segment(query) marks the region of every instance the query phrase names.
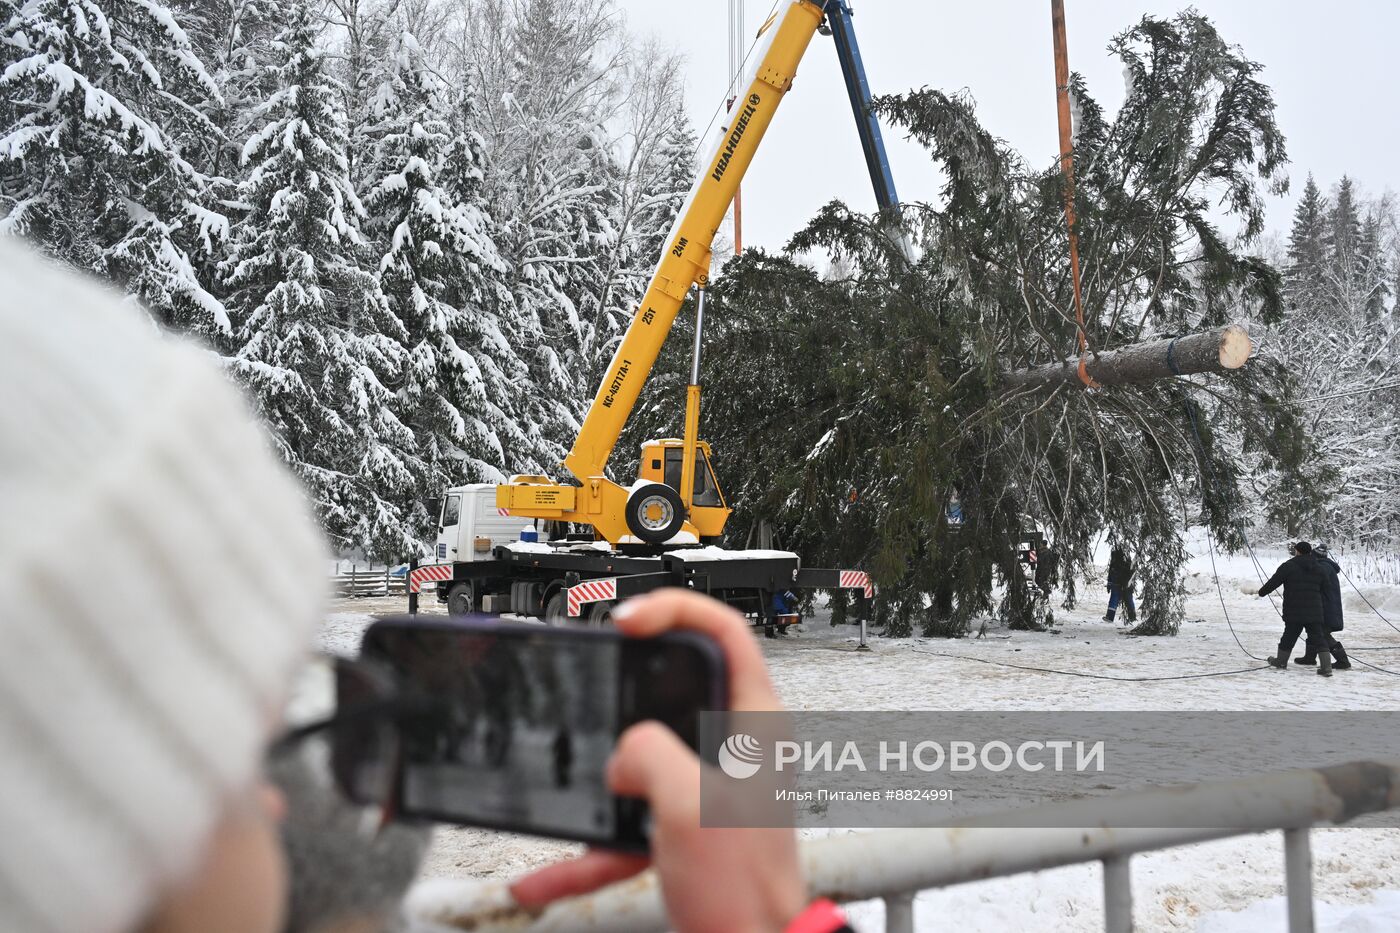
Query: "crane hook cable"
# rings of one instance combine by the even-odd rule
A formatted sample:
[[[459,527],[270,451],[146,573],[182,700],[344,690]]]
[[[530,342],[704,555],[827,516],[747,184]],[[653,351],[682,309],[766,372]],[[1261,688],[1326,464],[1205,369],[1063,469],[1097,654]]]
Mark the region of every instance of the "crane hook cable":
[[[692,157],[698,159],[709,138],[710,132],[730,97],[731,89],[737,87],[749,59],[752,54],[763,31],[762,28],[750,42],[734,73],[728,76],[728,83],[711,114],[705,128],[699,135],[692,152]],[[765,26],[771,21],[777,10],[779,0],[773,0],[769,10],[765,17]]]
[[[1075,677],[1086,679],[1125,682],[1156,682],[1190,680],[1252,673],[1269,669],[1264,666],[1225,671],[1203,672],[1193,674],[1139,677],[1135,676],[1120,676],[1045,668],[965,655],[936,651],[913,646],[911,650],[924,654],[1028,671]]]
[[[1100,384],[1087,372],[1088,343],[1082,291],[1075,208],[1074,151],[1073,133],[1069,95],[1069,76],[1063,0],[1051,0],[1053,38],[1061,169],[1065,180],[1065,210],[1079,354],[1077,373],[1085,388],[1098,388]]]
[[[1341,570],[1341,574],[1356,593],[1371,610],[1376,615],[1389,626],[1400,633],[1400,627],[1397,626],[1369,600],[1345,571]],[[1383,648],[1365,648],[1352,650],[1394,650],[1400,646],[1387,646]]]

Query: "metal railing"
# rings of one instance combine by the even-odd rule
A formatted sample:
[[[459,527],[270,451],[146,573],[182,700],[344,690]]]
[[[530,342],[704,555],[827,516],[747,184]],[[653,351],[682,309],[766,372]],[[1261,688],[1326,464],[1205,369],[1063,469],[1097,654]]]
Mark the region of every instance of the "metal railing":
[[[910,933],[915,927],[915,895],[923,890],[1094,861],[1102,863],[1106,931],[1122,933],[1133,930],[1131,860],[1133,855],[1230,837],[1282,830],[1289,933],[1312,933],[1314,925],[1310,831],[1317,823],[1342,824],[1360,815],[1400,808],[1400,762],[1361,761],[1327,768],[1291,771],[1230,781],[1084,799],[971,820],[952,828],[873,831],[804,841],[802,856],[812,894],[843,902],[884,899],[888,933]],[[562,901],[537,914],[515,906],[502,882],[473,883],[455,898],[438,883],[428,897],[411,894],[406,908],[414,915],[455,929],[573,933],[588,931],[665,931],[668,925],[654,874],[648,873],[587,896]],[[1123,813],[1131,822],[1166,828],[1106,829]],[[1090,828],[1009,828],[1036,825]]]
[[[353,597],[366,597],[402,595],[406,592],[406,575],[394,576],[390,569],[362,569],[352,563],[349,570],[338,568],[331,576],[332,591],[336,596]]]

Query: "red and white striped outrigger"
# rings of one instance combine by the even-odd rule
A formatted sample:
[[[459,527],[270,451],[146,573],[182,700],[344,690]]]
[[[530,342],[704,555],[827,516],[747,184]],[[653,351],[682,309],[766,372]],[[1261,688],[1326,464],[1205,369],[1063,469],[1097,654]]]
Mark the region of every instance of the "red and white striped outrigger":
[[[453,576],[453,564],[440,564],[419,567],[412,570],[409,575],[409,593],[420,593],[422,584],[426,582],[439,582],[451,580]]]
[[[618,599],[618,577],[584,581],[566,589],[567,607],[567,615],[572,618],[581,617],[584,605],[606,601],[614,601]],[[874,587],[868,572],[854,570],[837,570],[838,589],[860,589],[867,600],[873,598]]]
[[[874,594],[874,588],[869,574],[863,571],[851,570],[840,570],[839,575],[839,589],[861,589],[865,598],[870,599]]]
[[[582,613],[582,607],[588,603],[617,600],[617,578],[606,578],[582,582],[567,589],[567,613],[569,617],[579,617]]]

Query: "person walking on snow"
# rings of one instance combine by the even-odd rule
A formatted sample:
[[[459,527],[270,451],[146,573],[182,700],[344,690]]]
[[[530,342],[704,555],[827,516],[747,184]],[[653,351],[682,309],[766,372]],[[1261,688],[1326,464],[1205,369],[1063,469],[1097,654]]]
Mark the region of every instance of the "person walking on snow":
[[[1048,601],[1058,581],[1059,555],[1057,551],[1047,547],[1042,549],[1035,567],[1034,576],[1034,584],[1040,592],[1042,598]]]
[[[1312,550],[1322,567],[1325,576],[1323,614],[1324,618],[1324,636],[1326,640],[1326,648],[1333,658],[1333,670],[1349,670],[1351,665],[1343,646],[1332,634],[1343,629],[1342,603],[1339,576],[1341,567],[1332,557],[1325,544],[1320,544]],[[1316,665],[1318,652],[1323,646],[1310,638],[1306,643],[1304,655],[1295,658],[1295,663],[1308,666]]]
[[[1280,669],[1286,669],[1290,654],[1300,634],[1306,630],[1309,640],[1321,646],[1328,643],[1324,620],[1324,597],[1327,576],[1323,563],[1313,555],[1311,545],[1305,541],[1299,541],[1294,546],[1295,555],[1281,565],[1275,573],[1256,593],[1261,598],[1283,586],[1283,603],[1282,614],[1285,626],[1276,656],[1268,659],[1269,664]],[[1324,651],[1317,654],[1321,662],[1318,674],[1329,677],[1332,673],[1332,655]]]
[[[1130,624],[1136,622],[1136,610],[1133,592],[1133,577],[1135,569],[1131,559],[1123,548],[1116,546],[1112,549],[1109,565],[1107,584],[1109,595],[1109,601],[1104,621],[1113,623],[1120,600],[1124,607],[1127,620]]]

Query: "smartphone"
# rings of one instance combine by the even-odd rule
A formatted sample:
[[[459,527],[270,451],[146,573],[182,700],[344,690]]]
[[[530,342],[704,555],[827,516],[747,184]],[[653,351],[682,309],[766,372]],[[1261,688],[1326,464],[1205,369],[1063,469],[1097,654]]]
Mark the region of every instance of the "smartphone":
[[[613,796],[605,784],[605,765],[621,732],[636,722],[657,719],[693,748],[698,748],[699,713],[728,709],[728,682],[723,656],[715,641],[695,633],[674,631],[652,639],[626,638],[612,628],[591,629],[502,622],[489,616],[464,616],[445,621],[390,619],[374,622],[362,638],[361,655],[387,667],[416,711],[401,720],[395,807],[400,816],[530,833],[621,849],[642,850],[648,847],[649,819],[644,801]]]

